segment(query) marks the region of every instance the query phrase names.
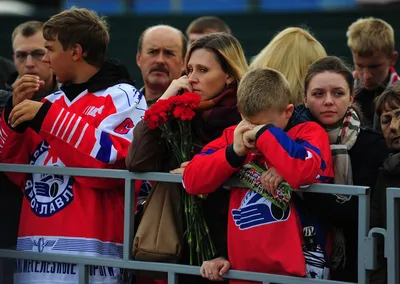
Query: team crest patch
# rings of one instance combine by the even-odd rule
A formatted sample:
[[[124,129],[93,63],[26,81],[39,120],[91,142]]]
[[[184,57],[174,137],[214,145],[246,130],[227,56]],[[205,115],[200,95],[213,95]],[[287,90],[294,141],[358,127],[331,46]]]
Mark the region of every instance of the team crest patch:
[[[240,208],[232,210],[232,214],[235,224],[241,229],[239,230],[244,230],[259,226],[270,224],[272,223],[285,221],[289,218],[290,214],[290,206],[285,210],[282,209],[274,204],[268,199],[253,191],[249,190],[246,194],[241,203]]]
[[[38,217],[48,217],[57,213],[71,203],[74,198],[72,189],[73,181],[72,177],[63,175],[47,174],[28,174],[28,177],[25,188],[25,196],[30,202],[31,209]],[[59,158],[50,154],[48,150],[51,146],[44,140],[37,148],[34,153],[30,162],[31,165],[58,166],[63,167],[65,166]]]

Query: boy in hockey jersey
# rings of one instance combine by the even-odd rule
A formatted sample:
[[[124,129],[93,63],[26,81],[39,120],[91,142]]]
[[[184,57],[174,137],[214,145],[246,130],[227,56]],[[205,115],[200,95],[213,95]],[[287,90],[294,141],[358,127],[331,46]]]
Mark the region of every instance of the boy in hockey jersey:
[[[14,163],[58,167],[108,168],[123,169],[129,145],[133,137],[133,127],[140,121],[147,106],[140,92],[134,88],[125,68],[113,61],[104,61],[109,39],[107,23],[94,12],[84,9],[72,8],[52,17],[44,24],[43,31],[47,51],[43,59],[52,68],[58,82],[63,83],[61,90],[46,97],[40,102],[31,100],[33,91],[40,88],[39,77],[27,84],[25,92],[14,93],[3,112],[0,122],[0,162],[5,163]],[[7,174],[24,191],[17,245],[17,250],[51,253],[62,253],[115,259],[122,258],[123,233],[124,193],[123,180],[47,174]],[[37,283],[78,283],[78,270],[77,265],[18,260],[14,283],[32,284]],[[90,283],[120,284],[120,269],[96,266],[90,268]]]
[[[245,166],[254,161],[268,169],[259,178],[266,191],[273,193],[279,184],[284,180],[294,189],[333,178],[331,155],[328,137],[325,130],[315,122],[305,122],[294,125],[287,129],[294,107],[290,102],[290,91],[288,83],[282,74],[272,69],[254,69],[245,75],[238,87],[238,107],[243,119],[238,126],[227,128],[221,137],[204,147],[201,153],[195,156],[185,169],[183,176],[183,183],[188,193],[195,194],[206,194],[216,190],[233,175]],[[221,280],[221,276],[230,268],[240,270],[305,277],[306,267],[302,249],[302,230],[296,210],[290,200],[287,207],[283,209],[269,199],[254,191],[246,188],[233,188],[231,192],[228,222],[228,253],[229,261],[222,257],[203,263],[201,270],[202,276],[212,280]],[[231,281],[231,283],[248,283],[241,281]]]

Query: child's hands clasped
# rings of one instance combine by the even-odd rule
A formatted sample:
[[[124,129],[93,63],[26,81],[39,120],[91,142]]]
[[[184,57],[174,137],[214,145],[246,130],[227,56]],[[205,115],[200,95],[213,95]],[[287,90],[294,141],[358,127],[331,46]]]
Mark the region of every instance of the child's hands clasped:
[[[253,148],[255,148],[253,146],[249,145],[250,147],[246,146],[243,137],[245,132],[246,132],[254,128],[254,125],[250,123],[245,120],[242,120],[235,129],[234,134],[234,138],[233,149],[235,153],[239,156],[244,156]]]
[[[215,259],[207,261],[204,261],[200,269],[200,273],[202,277],[212,281],[221,281],[225,280],[221,277],[230,269],[231,266],[229,261],[222,257],[220,257]]]
[[[256,125],[250,124],[253,126],[252,129],[249,130],[243,133],[243,139],[244,145],[248,148],[255,148],[256,146],[256,136],[258,132],[264,125]]]

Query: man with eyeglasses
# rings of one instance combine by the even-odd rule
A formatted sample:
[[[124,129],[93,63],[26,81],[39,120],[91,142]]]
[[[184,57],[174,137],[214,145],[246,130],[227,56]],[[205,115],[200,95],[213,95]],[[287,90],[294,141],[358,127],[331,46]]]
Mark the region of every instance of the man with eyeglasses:
[[[44,97],[58,90],[58,86],[53,76],[53,72],[48,63],[41,61],[46,52],[46,50],[44,46],[45,42],[42,32],[43,23],[36,21],[29,21],[19,25],[12,33],[13,57],[15,66],[17,70],[17,75],[14,82],[10,82],[13,88],[13,93],[18,95],[22,94],[27,98],[39,101]]]
[[[39,101],[44,97],[58,90],[58,86],[53,76],[53,72],[48,63],[43,62],[42,59],[46,52],[45,45],[45,41],[42,32],[43,23],[36,21],[30,21],[21,24],[13,31],[12,36],[13,58],[15,66],[17,72],[9,77],[7,81],[8,86],[4,89],[0,91],[0,113],[5,106],[8,100],[12,95],[34,100]],[[17,185],[14,184],[0,171],[0,228],[8,228],[0,234],[0,248],[13,248],[16,244],[20,212],[21,212],[22,194]],[[14,264],[11,260],[4,264],[10,269],[2,274],[0,272],[0,283],[11,283],[13,276],[13,268]],[[35,82],[39,82],[38,86]]]

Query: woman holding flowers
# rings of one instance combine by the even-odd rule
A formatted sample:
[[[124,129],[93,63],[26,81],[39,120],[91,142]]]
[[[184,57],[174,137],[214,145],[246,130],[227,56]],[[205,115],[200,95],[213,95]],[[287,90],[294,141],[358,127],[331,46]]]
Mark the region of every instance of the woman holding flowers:
[[[159,128],[152,130],[148,128],[158,127],[152,123],[151,111],[135,128],[134,133],[135,138],[130,147],[127,159],[127,166],[130,171],[140,172],[151,171],[170,171],[174,173],[182,173],[187,163],[194,154],[200,151],[203,146],[221,135],[224,129],[238,123],[241,119],[237,106],[236,92],[239,81],[247,71],[248,67],[241,45],[234,36],[224,33],[219,33],[204,36],[191,45],[185,59],[186,75],[172,82],[170,86],[159,100],[160,104],[153,105],[149,111],[155,107],[159,107],[167,101],[173,104],[172,100],[180,95],[187,97],[200,97],[200,101],[196,107],[193,119],[189,116],[185,119],[190,120],[190,127],[181,133],[180,140],[187,140],[188,131],[191,134],[187,159],[177,159],[175,148],[168,152],[167,142],[161,137],[166,137],[165,127],[160,125],[165,121],[159,122]],[[193,256],[190,247],[195,244],[184,245],[183,257],[181,262],[200,265],[204,260],[226,255],[227,234],[226,229],[229,197],[229,193],[222,188],[203,199],[191,200],[201,205],[203,217],[208,229],[211,248],[201,248],[207,252],[197,252],[197,257]],[[186,278],[182,283],[208,282],[196,276],[196,279],[186,279],[187,276],[181,276]],[[184,120],[181,114],[172,116]],[[169,143],[170,147],[175,143]],[[186,231],[185,241],[188,235]]]

